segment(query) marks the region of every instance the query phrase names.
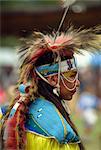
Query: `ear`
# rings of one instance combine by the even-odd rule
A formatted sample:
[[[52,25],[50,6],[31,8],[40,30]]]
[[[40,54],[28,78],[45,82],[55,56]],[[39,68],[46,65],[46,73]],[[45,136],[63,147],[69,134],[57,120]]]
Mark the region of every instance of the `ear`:
[[[56,75],[52,75],[54,76],[48,76],[47,79],[50,84],[51,85],[55,87],[56,87],[58,79],[58,76]]]

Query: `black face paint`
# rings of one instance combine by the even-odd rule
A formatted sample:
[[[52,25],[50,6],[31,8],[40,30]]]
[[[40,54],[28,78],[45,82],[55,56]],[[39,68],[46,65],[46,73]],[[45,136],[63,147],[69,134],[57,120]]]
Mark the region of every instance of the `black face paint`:
[[[70,58],[69,60],[68,58],[67,62],[68,66],[68,70],[72,70],[70,69],[73,68]]]

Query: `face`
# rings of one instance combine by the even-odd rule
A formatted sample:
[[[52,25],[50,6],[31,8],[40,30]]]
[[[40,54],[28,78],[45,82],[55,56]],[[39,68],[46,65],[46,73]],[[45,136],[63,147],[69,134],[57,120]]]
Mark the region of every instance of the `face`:
[[[58,66],[53,64],[49,66],[48,65],[48,70],[50,73],[49,75],[47,72],[47,70],[45,67],[47,67],[47,64],[46,66],[42,66],[45,68],[46,73],[44,74],[43,70],[45,70],[42,68],[41,67],[41,71],[39,67],[38,70],[39,71],[43,73],[43,77],[45,75],[47,76],[45,78],[47,83],[47,80],[49,84],[55,88],[57,88],[59,83],[59,88],[60,92],[59,93],[62,98],[62,99],[67,100],[71,100],[72,98],[72,97],[76,91],[76,89],[79,85],[79,81],[77,76],[78,76],[75,60],[74,56],[73,55],[73,51],[62,51],[62,54],[59,54],[62,56],[60,62],[60,64],[58,61],[59,67]],[[58,74],[57,76],[58,72],[60,76],[60,83],[58,80]],[[60,74],[58,68],[60,67]],[[54,71],[54,75],[52,74],[51,73],[51,72],[53,73]]]
[[[60,88],[60,93],[61,97],[65,100],[71,100],[73,96],[76,91],[77,87],[81,84],[80,83],[78,79],[78,74],[76,64],[75,59],[73,55],[74,54],[73,51],[64,51],[64,56],[66,56],[69,60],[68,59],[67,63],[69,67],[69,70],[67,72],[61,73]]]
[[[72,71],[74,70],[70,71],[65,75],[69,77],[67,78],[71,81],[72,81],[74,82],[70,82],[65,79],[66,78],[63,79],[66,86],[66,87],[65,87],[61,78],[60,82],[60,93],[61,97],[65,100],[71,100],[73,96],[76,91],[76,89],[80,84],[79,80],[78,79],[77,77],[75,80],[76,74],[77,76],[77,71],[76,70]],[[69,88],[66,88],[67,86]]]
[[[61,77],[63,74],[63,79],[60,78],[60,97],[61,95],[62,99],[67,100],[71,100],[73,96],[76,91],[76,89],[79,85],[80,83],[78,79],[77,77],[76,79],[77,74],[77,70],[72,70],[70,71],[69,71],[65,73],[61,74]],[[59,76],[55,75],[53,76],[49,76],[47,79],[50,84],[54,87],[57,87],[58,77]],[[64,81],[65,85],[63,83]],[[73,82],[68,82],[71,81]],[[66,80],[65,78],[66,76]],[[68,77],[68,81],[67,79]]]

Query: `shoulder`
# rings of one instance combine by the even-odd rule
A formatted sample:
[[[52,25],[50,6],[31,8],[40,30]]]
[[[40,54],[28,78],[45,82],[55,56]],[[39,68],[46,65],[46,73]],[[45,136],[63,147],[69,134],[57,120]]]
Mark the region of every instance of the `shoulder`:
[[[50,121],[48,120],[53,121],[55,117],[56,120],[58,118],[59,120],[59,114],[57,113],[59,113],[57,109],[53,103],[49,102],[49,101],[42,98],[37,98],[36,100],[29,105],[29,108],[28,115],[32,115],[37,121],[38,118],[40,122],[40,119],[42,122],[45,118],[46,121]]]
[[[59,111],[55,106],[55,105],[47,100],[46,100],[42,98],[39,98],[37,99],[29,105],[29,110],[27,114],[27,119],[25,124],[26,130],[27,131],[43,136],[54,138],[60,143],[74,142],[78,141],[78,138],[75,133],[71,127],[67,122],[64,117],[63,117]]]
[[[64,136],[64,129],[61,119],[59,115],[59,113],[57,109],[54,105],[54,104],[42,98],[39,98],[37,99],[29,105],[29,110],[27,116],[27,120],[25,125],[27,130],[29,130],[37,133],[43,135],[47,136],[51,136],[56,137],[60,142],[61,138],[62,140]]]
[[[29,106],[29,109],[28,114],[31,114],[36,115],[36,113],[39,114],[39,112],[43,114],[46,114],[52,111],[56,112],[56,106],[55,108],[54,104],[43,98],[37,98],[36,100],[32,102]]]

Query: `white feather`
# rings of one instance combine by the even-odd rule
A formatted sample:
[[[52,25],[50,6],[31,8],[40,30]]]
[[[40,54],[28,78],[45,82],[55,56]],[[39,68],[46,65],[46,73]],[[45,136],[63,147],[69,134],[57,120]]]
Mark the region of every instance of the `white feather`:
[[[73,4],[76,0],[62,0],[64,4],[65,7],[68,7]]]

